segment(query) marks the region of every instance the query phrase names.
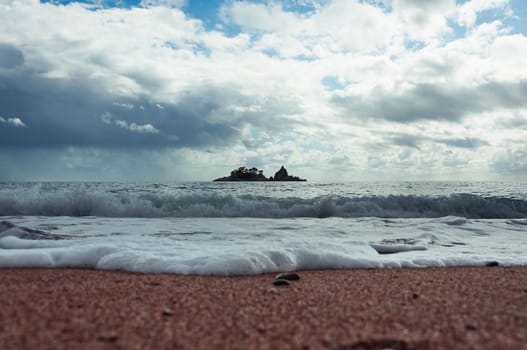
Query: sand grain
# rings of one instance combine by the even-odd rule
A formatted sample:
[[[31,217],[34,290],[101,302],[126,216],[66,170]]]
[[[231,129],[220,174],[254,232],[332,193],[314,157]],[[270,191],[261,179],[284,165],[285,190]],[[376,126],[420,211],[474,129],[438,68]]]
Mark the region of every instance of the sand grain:
[[[457,268],[313,271],[300,272],[301,279],[288,286],[272,287],[275,274],[243,277],[217,277],[166,275],[148,275],[117,272],[65,269],[2,269],[0,289],[0,343],[3,349],[228,349],[317,349],[321,348],[344,349],[527,349],[527,267],[493,267],[489,268]]]

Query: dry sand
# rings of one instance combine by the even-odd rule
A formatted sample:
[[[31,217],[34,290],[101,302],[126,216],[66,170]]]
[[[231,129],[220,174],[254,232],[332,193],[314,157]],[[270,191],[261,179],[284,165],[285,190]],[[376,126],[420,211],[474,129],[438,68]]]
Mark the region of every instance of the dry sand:
[[[527,267],[489,267],[485,268],[457,268],[312,271],[300,272],[301,279],[283,287],[272,287],[274,275],[239,277],[211,277],[168,275],[149,275],[115,272],[67,269],[0,269],[0,348],[6,349],[299,349],[527,349]]]

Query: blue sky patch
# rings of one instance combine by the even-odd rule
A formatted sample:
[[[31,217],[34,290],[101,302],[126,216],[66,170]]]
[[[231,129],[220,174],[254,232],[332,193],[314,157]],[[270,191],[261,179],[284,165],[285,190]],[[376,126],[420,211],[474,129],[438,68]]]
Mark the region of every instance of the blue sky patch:
[[[324,78],[323,78],[321,82],[328,90],[343,90],[347,85],[348,84],[342,82],[335,76],[328,76]]]

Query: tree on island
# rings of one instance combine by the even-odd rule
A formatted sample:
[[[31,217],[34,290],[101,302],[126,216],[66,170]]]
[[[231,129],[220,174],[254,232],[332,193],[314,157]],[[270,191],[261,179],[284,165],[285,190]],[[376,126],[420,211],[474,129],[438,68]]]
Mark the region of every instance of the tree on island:
[[[306,181],[305,179],[301,179],[296,176],[290,176],[283,165],[275,174],[275,176],[268,178],[263,175],[263,170],[259,170],[255,167],[249,168],[245,167],[241,167],[237,169],[232,170],[229,176],[215,179],[214,181]]]
[[[217,179],[213,181],[267,181],[267,178],[263,175],[263,171],[258,169],[254,167],[252,168],[241,167],[231,171],[230,176]]]

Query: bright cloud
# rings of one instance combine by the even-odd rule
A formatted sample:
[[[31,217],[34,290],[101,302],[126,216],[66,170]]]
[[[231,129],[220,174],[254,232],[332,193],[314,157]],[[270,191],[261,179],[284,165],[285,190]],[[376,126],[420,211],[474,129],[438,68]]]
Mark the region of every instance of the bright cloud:
[[[131,177],[116,164],[127,159],[148,164],[153,176],[179,174],[182,179],[207,179],[210,168],[221,173],[242,165],[270,169],[285,164],[311,179],[355,180],[360,179],[392,179],[390,173],[403,179],[492,179],[527,176],[524,164],[527,133],[527,70],[527,37],[517,15],[526,11],[511,0],[429,1],[405,0],[377,1],[342,0],[306,1],[225,1],[203,18],[184,0],[143,0],[136,6],[114,7],[108,2],[85,3],[29,0],[0,2],[0,116],[20,115],[24,118],[0,118],[0,159],[10,159],[10,174],[0,172],[0,178],[32,173],[25,164],[45,154],[53,154],[54,167],[76,178],[100,174],[113,179]],[[87,165],[100,169],[106,161],[107,172],[88,171]]]
[[[144,133],[160,133],[158,132],[160,131],[150,124],[139,125],[135,123],[128,124],[126,121],[120,120],[115,120],[115,125],[133,132]]]
[[[23,121],[19,118],[18,117],[5,119],[6,118],[0,117],[0,123],[2,123],[11,124],[12,126],[19,127],[24,127],[26,126]]]
[[[463,4],[458,6],[456,12],[456,18],[459,23],[466,26],[470,28],[474,26],[477,20],[478,14],[484,11],[491,10],[500,9],[504,10],[504,16],[512,16],[512,11],[509,6],[509,0],[470,0]]]

